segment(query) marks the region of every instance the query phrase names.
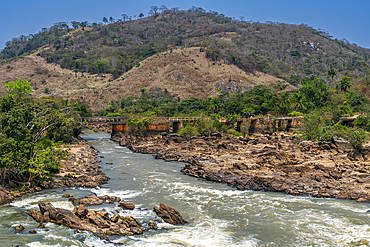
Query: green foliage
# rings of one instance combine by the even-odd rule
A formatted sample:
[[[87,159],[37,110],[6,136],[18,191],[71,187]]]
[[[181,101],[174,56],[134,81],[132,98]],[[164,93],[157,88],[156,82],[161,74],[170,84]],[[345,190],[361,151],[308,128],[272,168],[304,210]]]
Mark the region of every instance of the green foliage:
[[[4,85],[8,90],[9,95],[12,97],[17,96],[20,100],[21,96],[21,95],[25,95],[30,93],[32,92],[32,88],[30,85],[30,80],[27,80],[19,79],[12,82],[5,81],[5,83],[3,83],[3,87]]]
[[[9,87],[10,94],[0,99],[0,183],[14,183],[26,181],[31,182],[36,179],[44,178],[50,174],[57,172],[59,168],[59,160],[66,156],[60,149],[62,142],[66,143],[71,141],[73,137],[78,135],[79,124],[75,120],[75,113],[70,109],[74,106],[69,104],[68,101],[45,98],[40,99],[29,97],[19,97],[22,91],[12,94],[13,88],[21,88],[16,86],[17,82],[23,85],[23,80],[17,80],[12,83],[15,87]]]
[[[180,136],[184,136],[189,137],[198,136],[199,132],[198,134],[197,128],[198,127],[194,126],[190,123],[184,123],[184,127],[180,129],[178,133]]]
[[[110,113],[105,116],[107,117],[119,117],[123,116],[119,113]]]
[[[350,145],[356,150],[358,150],[362,149],[364,143],[369,141],[369,134],[365,131],[363,129],[357,128],[352,128],[342,133],[343,138],[344,138],[349,141]]]
[[[149,125],[153,120],[150,118],[146,117],[139,119],[131,117],[131,118],[128,119],[128,125],[130,133],[138,134],[142,134],[146,132]]]
[[[22,35],[7,42],[5,47],[0,53],[0,59],[16,59],[39,49],[38,56],[44,57],[48,62],[60,64],[63,68],[76,69],[91,73],[111,73],[116,78],[136,65],[147,57],[167,50],[171,51],[176,47],[198,47],[201,52],[205,51],[207,57],[212,63],[220,62],[234,64],[244,71],[253,73],[257,70],[279,77],[295,85],[299,79],[312,75],[327,74],[333,79],[331,72],[337,72],[340,76],[348,74],[356,68],[356,76],[364,77],[369,67],[367,62],[370,56],[370,51],[345,41],[334,39],[327,33],[302,24],[298,25],[279,23],[266,23],[238,21],[219,13],[212,11],[206,11],[201,8],[193,7],[188,10],[165,10],[159,19],[157,15],[151,15],[144,19],[133,20],[128,23],[115,23],[113,17],[104,17],[101,24],[91,23],[89,31],[83,31],[88,24],[86,21],[78,22],[72,20],[73,33],[66,22],[59,22],[48,28],[44,28],[37,33],[26,36]],[[96,61],[101,61],[106,64],[104,70],[96,67]],[[229,35],[230,31],[236,35]],[[331,69],[326,71],[328,65]]]
[[[293,111],[287,114],[289,115],[287,116],[292,117],[296,117],[303,116],[303,113],[295,111]]]
[[[339,85],[340,89],[346,92],[348,88],[349,89],[352,85],[351,79],[353,78],[347,76],[343,76],[341,80]]]

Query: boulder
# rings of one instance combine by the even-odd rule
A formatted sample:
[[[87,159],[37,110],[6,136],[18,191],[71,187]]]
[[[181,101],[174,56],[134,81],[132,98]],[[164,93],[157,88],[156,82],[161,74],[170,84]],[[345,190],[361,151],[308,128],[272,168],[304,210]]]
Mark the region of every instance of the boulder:
[[[156,224],[153,220],[150,220],[148,224],[150,228],[154,229],[155,230],[158,228]]]
[[[7,203],[11,203],[13,200],[14,199],[13,196],[8,195],[8,193],[4,188],[0,187],[0,205],[6,204]]]
[[[79,203],[89,206],[92,205],[99,205],[103,204],[104,201],[100,199],[96,196],[92,196],[94,197],[86,197],[79,200]]]
[[[121,202],[120,201],[119,206],[125,209],[132,210],[136,207],[135,206],[133,203],[127,202]]]
[[[68,198],[72,196],[71,195],[67,193],[66,192],[63,196],[64,198]]]
[[[89,211],[84,205],[85,204],[81,204],[77,207],[76,205],[72,213],[76,215],[77,217],[82,218],[86,218],[87,215]]]
[[[34,234],[36,234],[36,231],[34,230],[29,230],[29,233]]]
[[[87,215],[86,217],[89,221],[91,223],[99,227],[100,228],[108,228],[110,227],[110,223],[94,210],[90,210]]]
[[[25,228],[21,225],[16,225],[18,226],[14,226],[15,229],[17,233],[18,233],[22,232]]]
[[[38,223],[42,224],[44,222],[50,222],[50,218],[49,218],[48,214],[44,215],[39,212],[40,211],[34,210],[29,210],[25,213],[27,214],[37,221]]]
[[[38,205],[40,209],[42,215],[48,215],[51,221],[56,223],[65,225],[71,228],[78,229],[84,229],[79,219],[71,212],[65,209],[58,208],[54,208],[52,205],[43,203],[44,202],[39,202]]]
[[[177,225],[181,225],[187,223],[189,223],[185,220],[184,220],[180,213],[175,209],[162,203],[160,203],[160,207],[158,209],[155,205],[153,211],[166,222],[170,224]]]

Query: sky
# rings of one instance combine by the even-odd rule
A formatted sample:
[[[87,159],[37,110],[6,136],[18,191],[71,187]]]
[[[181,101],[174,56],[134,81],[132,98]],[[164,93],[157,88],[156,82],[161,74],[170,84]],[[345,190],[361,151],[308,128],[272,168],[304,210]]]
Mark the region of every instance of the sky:
[[[243,0],[181,0],[135,0],[64,0],[60,1],[44,0],[14,0],[10,1],[0,0],[1,5],[0,26],[0,49],[5,48],[5,43],[15,37],[37,33],[44,27],[49,27],[58,22],[85,21],[101,23],[103,17],[119,19],[123,13],[132,16],[142,13],[147,16],[151,6],[159,6],[164,5],[168,8],[177,7],[182,10],[191,8],[193,6],[222,13],[226,16],[238,18],[243,15],[246,21],[263,22],[269,21],[293,24],[306,24],[316,29],[326,30],[334,38],[345,39],[362,47],[370,48],[370,6],[370,0]]]

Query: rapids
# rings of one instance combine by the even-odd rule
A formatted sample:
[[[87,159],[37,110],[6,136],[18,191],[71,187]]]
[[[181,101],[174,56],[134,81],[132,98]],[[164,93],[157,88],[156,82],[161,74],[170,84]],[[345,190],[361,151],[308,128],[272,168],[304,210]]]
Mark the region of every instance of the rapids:
[[[325,199],[252,191],[239,191],[225,185],[183,175],[180,171],[184,164],[179,162],[166,162],[154,159],[151,155],[135,153],[111,141],[109,134],[88,132],[82,136],[103,155],[101,166],[103,170],[111,180],[101,188],[88,189],[84,188],[74,188],[46,190],[36,194],[26,195],[10,204],[0,206],[0,246],[105,246],[114,246],[118,244],[125,246],[370,246],[370,205],[347,200]],[[66,192],[77,198],[92,194],[117,196],[136,205],[136,209],[132,211],[125,211],[124,215],[130,215],[138,219],[145,226],[150,219],[158,223],[158,230],[148,230],[144,235],[110,237],[111,242],[104,241],[88,232],[82,232],[47,222],[45,229],[37,229],[38,223],[24,213],[29,209],[38,209],[37,201],[51,202],[54,206],[72,210],[74,206],[61,196]],[[165,223],[153,213],[152,208],[162,202],[178,210],[189,223],[183,226],[173,226]],[[123,211],[116,205],[102,205],[90,207],[88,209],[105,209],[111,214]],[[26,229],[21,233],[16,233],[12,226],[22,224]],[[38,234],[27,233],[34,228]]]

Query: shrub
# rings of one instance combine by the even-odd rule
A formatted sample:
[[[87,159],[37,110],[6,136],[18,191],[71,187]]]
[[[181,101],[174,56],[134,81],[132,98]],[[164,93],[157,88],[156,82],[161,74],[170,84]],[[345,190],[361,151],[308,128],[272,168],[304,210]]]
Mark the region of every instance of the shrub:
[[[110,113],[105,116],[107,117],[119,117],[123,116],[119,113]]]
[[[226,123],[220,122],[220,121],[216,119],[216,120],[213,121],[212,125],[214,129],[220,132],[226,133],[227,132],[227,128],[225,124]]]
[[[303,116],[303,113],[295,111],[290,112],[292,113],[288,113],[289,118],[290,117],[294,117]]]
[[[350,145],[356,150],[358,150],[362,149],[364,143],[368,141],[369,140],[369,136],[367,132],[362,129],[356,128],[350,128],[346,131],[342,132],[345,139],[349,141]]]
[[[309,114],[305,116],[302,125],[302,134],[304,139],[309,140],[319,140],[321,135],[322,121],[321,117],[316,114]]]
[[[189,123],[184,123],[184,127],[183,128],[179,130],[178,134],[181,136],[188,136],[186,137],[198,136],[198,133],[197,128]]]

